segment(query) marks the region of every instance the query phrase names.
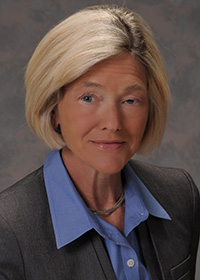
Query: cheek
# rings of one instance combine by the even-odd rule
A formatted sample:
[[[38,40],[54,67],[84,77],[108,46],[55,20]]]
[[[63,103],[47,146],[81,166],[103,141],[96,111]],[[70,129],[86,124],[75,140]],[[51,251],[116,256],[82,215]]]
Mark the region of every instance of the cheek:
[[[148,110],[144,110],[143,112],[135,114],[128,118],[129,119],[126,122],[127,131],[128,130],[130,131],[132,135],[136,136],[141,137],[142,134],[143,136],[144,130],[145,130],[148,118]]]
[[[66,144],[70,142],[72,144],[76,142],[76,143],[82,141],[84,137],[88,135],[92,130],[93,126],[93,120],[90,116],[90,118],[84,118],[79,116],[75,114],[71,114],[62,118],[61,125],[62,133],[64,140]]]

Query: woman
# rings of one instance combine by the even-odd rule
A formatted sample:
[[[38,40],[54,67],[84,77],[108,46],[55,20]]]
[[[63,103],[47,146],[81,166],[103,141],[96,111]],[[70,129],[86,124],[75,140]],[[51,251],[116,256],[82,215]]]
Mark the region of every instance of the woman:
[[[2,193],[0,197],[0,279],[43,279],[145,279],[168,279],[194,279],[196,256],[199,233],[199,198],[197,189],[189,174],[179,169],[161,168],[131,160],[134,153],[146,153],[159,146],[165,128],[169,90],[165,72],[159,52],[149,28],[140,16],[126,9],[115,6],[95,6],[81,11],[64,20],[47,34],[36,49],[29,63],[26,74],[26,115],[29,125],[42,140],[54,150],[46,157],[44,167],[40,168]]]

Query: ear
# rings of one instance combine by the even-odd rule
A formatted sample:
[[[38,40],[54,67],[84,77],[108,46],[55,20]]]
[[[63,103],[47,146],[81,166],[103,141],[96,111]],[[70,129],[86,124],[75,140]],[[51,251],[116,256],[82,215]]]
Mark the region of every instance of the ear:
[[[58,110],[57,106],[52,110],[51,115],[51,123],[54,129],[56,129],[56,128],[59,124]]]

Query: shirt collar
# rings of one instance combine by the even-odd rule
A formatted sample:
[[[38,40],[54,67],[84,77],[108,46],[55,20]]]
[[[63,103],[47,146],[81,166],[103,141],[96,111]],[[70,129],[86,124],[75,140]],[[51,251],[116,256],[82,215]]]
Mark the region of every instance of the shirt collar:
[[[133,169],[131,167],[129,163],[128,163],[123,170],[125,179],[129,190],[132,189],[140,196],[142,196],[141,197],[146,209],[147,209],[150,214],[159,218],[161,218],[171,220],[170,216],[168,214],[164,209],[154,197],[140,179],[135,173]],[[133,192],[131,192],[130,195],[133,194]],[[133,186],[133,185],[135,185],[134,189]]]
[[[74,186],[64,166],[59,151],[52,151],[47,157],[44,164],[44,177],[51,215],[56,241],[57,247],[58,249],[73,241],[94,227],[99,233],[103,233],[103,229],[99,227],[98,219],[90,212]],[[138,215],[140,221],[147,219],[149,213],[159,218],[170,219],[168,214],[151,194],[137,176],[128,163],[124,168],[123,172],[125,179],[125,195],[126,203],[125,226],[126,233],[130,232],[133,228],[131,225],[137,226],[136,221]]]
[[[50,209],[55,236],[58,249],[76,239],[86,232],[93,228],[92,222],[92,218],[90,216],[90,211],[88,211],[85,204],[79,195],[72,182],[65,168],[60,155],[59,151],[52,151],[47,157],[45,161],[44,168],[44,177]]]

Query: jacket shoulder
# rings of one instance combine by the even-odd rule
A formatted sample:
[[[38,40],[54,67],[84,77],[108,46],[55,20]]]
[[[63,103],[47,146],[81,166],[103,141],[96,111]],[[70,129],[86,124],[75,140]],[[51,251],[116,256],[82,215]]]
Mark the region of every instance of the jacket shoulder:
[[[35,209],[40,210],[42,206],[46,205],[47,200],[45,187],[44,183],[43,172],[43,167],[41,167],[34,171],[13,185],[4,190],[0,194],[0,215],[6,219],[10,220],[11,222],[15,223],[22,217],[28,216],[32,211],[34,214]]]
[[[178,176],[177,180],[178,179],[179,179],[184,175],[189,173],[180,168],[169,167],[165,167],[151,164],[146,162],[135,160],[130,160],[130,162],[129,162],[131,166],[137,174],[138,173],[143,174],[147,176],[151,176],[154,175],[158,176],[158,179],[173,179],[173,178]],[[170,176],[170,177],[167,176],[171,175]]]
[[[192,178],[188,172],[183,169],[179,168],[167,167],[163,167],[154,165],[144,162],[134,160],[130,160],[130,164],[133,169],[138,176],[139,176],[141,180],[147,182],[149,186],[150,185],[157,186],[157,188],[159,184],[160,187],[164,185],[167,186],[173,186],[173,190],[176,191],[180,190],[184,192],[184,190],[188,191],[188,187],[189,189],[193,188],[198,192],[197,188]],[[162,188],[163,191],[169,191],[169,189],[167,188]]]
[[[27,189],[27,188],[29,189],[38,182],[43,180],[43,166],[42,166],[29,174],[25,177],[20,180],[12,185],[1,192],[0,193],[0,200],[17,192],[19,192],[23,190],[24,188]]]
[[[175,212],[179,210],[184,212],[192,213],[199,212],[200,206],[199,192],[194,181],[188,172],[180,168],[162,167],[139,161],[131,160],[130,164],[136,174],[153,195],[160,203],[165,209],[169,213],[177,214]]]

